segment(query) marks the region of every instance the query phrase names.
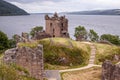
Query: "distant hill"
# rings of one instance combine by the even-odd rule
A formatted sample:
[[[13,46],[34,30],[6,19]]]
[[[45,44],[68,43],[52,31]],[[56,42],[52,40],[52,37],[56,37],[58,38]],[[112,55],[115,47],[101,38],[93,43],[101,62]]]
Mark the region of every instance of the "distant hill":
[[[53,15],[53,13],[29,13],[32,15],[47,15],[45,14],[49,15]]]
[[[67,12],[67,14],[71,14],[82,15],[120,15],[120,9],[111,9],[109,10],[97,10],[87,11],[83,11],[71,12]]]
[[[3,0],[0,0],[0,16],[4,16],[15,15],[29,15],[27,12],[21,9],[14,5],[7,2]]]

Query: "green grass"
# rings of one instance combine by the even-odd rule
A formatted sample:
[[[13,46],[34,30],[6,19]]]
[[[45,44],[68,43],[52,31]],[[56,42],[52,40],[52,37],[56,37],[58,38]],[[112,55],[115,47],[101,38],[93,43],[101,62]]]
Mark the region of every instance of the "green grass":
[[[27,47],[34,48],[38,45],[37,41],[34,41],[32,42],[20,43],[19,42],[18,47],[24,47],[22,46]]]
[[[4,55],[2,54],[0,54],[0,65],[2,63],[2,59]]]
[[[62,41],[58,43],[58,38],[56,42],[55,38],[54,40],[51,40],[54,42],[50,42],[49,38],[48,40],[44,39],[46,40],[40,40],[39,43],[42,44],[43,44],[44,50],[44,56],[45,60],[44,58],[45,63],[48,63],[52,65],[66,66],[64,67],[69,66],[69,67],[73,66],[84,65],[88,64],[89,55],[88,51],[84,51],[84,50],[75,46],[69,47],[69,44],[67,43],[63,43],[63,41]],[[51,66],[47,65],[45,65],[45,68],[49,68],[50,70]]]
[[[5,80],[17,80],[15,79],[20,80],[37,80],[35,78],[29,77],[31,75],[24,73],[25,75],[20,75],[18,72],[18,71],[23,73],[24,72],[26,72],[25,69],[22,68],[21,71],[17,69],[19,68],[16,68],[16,67],[12,65],[0,64],[0,80],[4,79]]]
[[[115,62],[117,61],[114,61],[114,55],[119,55],[120,57],[120,47],[118,46],[113,45],[103,44],[95,43],[95,45],[97,49],[96,53],[98,53],[96,55],[95,64],[102,64],[102,62],[103,62],[107,59],[112,61]]]

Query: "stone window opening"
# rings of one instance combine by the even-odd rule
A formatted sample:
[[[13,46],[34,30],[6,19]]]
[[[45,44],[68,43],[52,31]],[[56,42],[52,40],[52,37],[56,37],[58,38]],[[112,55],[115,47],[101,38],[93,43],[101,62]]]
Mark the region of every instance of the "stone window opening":
[[[53,37],[55,37],[55,29],[53,27]]]
[[[52,23],[50,23],[50,26],[52,26]]]
[[[55,35],[52,36],[55,37]]]
[[[28,62],[28,59],[26,59],[26,62]]]
[[[60,30],[63,31],[63,28]]]
[[[15,59],[15,56],[13,55],[10,57],[13,59]]]
[[[66,35],[66,33],[63,33],[63,35]]]
[[[61,23],[61,26],[64,27],[63,23]]]
[[[55,33],[55,29],[53,27],[53,35]]]
[[[63,27],[64,27],[62,22],[61,24],[61,31],[65,30],[64,29]]]

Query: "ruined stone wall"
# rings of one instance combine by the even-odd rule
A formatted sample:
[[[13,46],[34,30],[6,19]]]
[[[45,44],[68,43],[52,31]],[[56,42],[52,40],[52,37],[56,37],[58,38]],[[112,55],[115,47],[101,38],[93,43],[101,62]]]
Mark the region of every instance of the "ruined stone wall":
[[[102,66],[102,80],[120,80],[120,63],[116,65],[114,65],[109,61],[105,61]]]
[[[37,40],[38,40],[46,38],[50,38],[51,36],[44,31],[42,32],[36,32],[34,36],[35,37],[33,37],[30,39]]]
[[[4,58],[4,62],[8,64],[11,63],[15,63],[20,66],[25,68],[25,69],[29,71],[31,77],[34,77],[39,80],[43,80],[44,71],[43,68],[44,70],[43,59],[43,46],[42,45],[38,45],[36,48],[32,48],[26,47],[16,48],[10,49],[5,52]]]

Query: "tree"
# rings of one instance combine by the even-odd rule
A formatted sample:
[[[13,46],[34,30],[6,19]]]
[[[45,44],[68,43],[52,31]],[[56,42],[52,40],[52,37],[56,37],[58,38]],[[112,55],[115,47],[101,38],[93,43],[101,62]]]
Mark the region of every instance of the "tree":
[[[9,47],[9,41],[7,36],[4,32],[0,31],[0,50],[1,50],[5,49]]]
[[[89,36],[90,40],[96,42],[94,41],[98,41],[99,37],[98,35],[94,30],[90,29],[89,34]]]
[[[101,34],[100,40],[103,40],[108,41],[113,44],[118,45],[120,45],[120,39],[118,35],[105,34],[103,34],[102,36]]]
[[[75,28],[75,32],[74,36],[76,37],[76,40],[86,40],[87,38],[87,30],[83,27],[85,26],[79,26]]]
[[[13,39],[9,39],[9,44],[10,48],[12,48],[16,47],[16,41]]]
[[[33,30],[30,31],[30,35],[33,37],[34,36],[36,32],[40,32],[43,31],[43,27],[41,26],[37,26],[31,29]]]

